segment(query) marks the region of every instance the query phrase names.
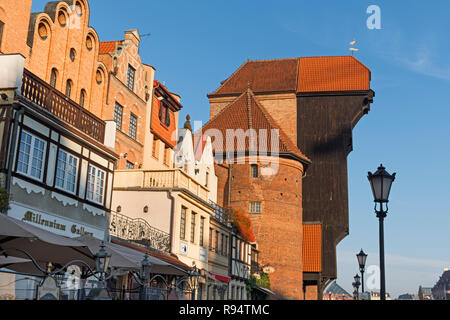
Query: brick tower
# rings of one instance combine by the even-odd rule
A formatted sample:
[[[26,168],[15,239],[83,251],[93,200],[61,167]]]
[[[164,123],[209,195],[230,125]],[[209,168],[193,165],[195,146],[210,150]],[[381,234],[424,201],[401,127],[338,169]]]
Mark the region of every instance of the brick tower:
[[[260,253],[260,265],[270,266],[274,272],[270,275],[271,289],[286,298],[303,299],[302,282],[302,216],[302,179],[309,160],[288,137],[254,95],[250,88],[227,106],[202,128],[203,136],[211,136],[217,162],[221,161],[221,153],[226,159],[223,164],[216,164],[216,173],[218,177],[218,199],[219,205],[239,210],[249,214]]]
[[[322,295],[321,290],[331,281],[337,278],[336,245],[349,234],[347,156],[353,149],[352,130],[363,116],[368,113],[375,94],[370,87],[371,71],[353,56],[337,56],[333,57],[316,57],[247,61],[225,80],[217,90],[209,95],[211,120],[218,115],[243,92],[250,82],[257,100],[272,117],[277,125],[285,132],[289,139],[311,159],[311,164],[303,181],[303,224],[320,225],[322,234],[320,268],[315,268],[303,285],[317,287],[319,299]],[[283,191],[290,190],[290,185]],[[237,196],[232,193],[231,198]]]

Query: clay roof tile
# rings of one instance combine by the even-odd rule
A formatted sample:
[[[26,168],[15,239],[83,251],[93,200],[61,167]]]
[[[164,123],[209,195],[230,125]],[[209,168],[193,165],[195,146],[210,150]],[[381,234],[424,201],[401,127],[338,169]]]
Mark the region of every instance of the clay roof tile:
[[[303,272],[322,272],[322,227],[320,224],[312,225],[308,225],[304,224],[303,227]]]

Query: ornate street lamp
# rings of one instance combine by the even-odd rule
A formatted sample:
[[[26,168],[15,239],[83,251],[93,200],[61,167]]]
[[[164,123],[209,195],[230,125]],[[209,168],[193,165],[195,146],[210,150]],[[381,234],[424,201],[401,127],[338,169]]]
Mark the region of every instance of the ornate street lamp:
[[[192,300],[196,300],[196,290],[198,285],[199,279],[201,275],[198,270],[195,264],[194,263],[193,268],[190,274],[192,286]]]
[[[357,301],[359,298],[359,288],[361,284],[360,279],[361,279],[359,275],[357,273],[356,276],[354,278],[353,286],[355,290],[354,291],[354,296]]]
[[[361,250],[359,254],[357,254],[357,257],[361,275],[362,293],[364,293],[364,277],[365,267],[367,256],[361,248]]]
[[[149,259],[149,255],[146,253],[142,262],[141,263],[141,271],[140,276],[143,281],[147,281],[150,274],[151,268],[152,268],[152,264]]]
[[[385,274],[384,251],[384,219],[387,215],[388,209],[389,196],[392,184],[396,177],[396,173],[390,175],[385,169],[382,164],[374,174],[369,172],[368,178],[371,185],[372,190],[374,198],[375,206],[375,211],[379,220],[380,255],[380,300],[386,300],[385,283]],[[379,208],[377,210],[377,204],[379,204]]]
[[[140,294],[140,300],[144,300],[145,296],[145,292],[147,283],[151,270],[152,267],[152,263],[150,262],[148,254],[146,253],[142,262],[141,263],[141,268],[139,276],[140,280],[141,287]]]
[[[98,253],[94,255],[96,268],[96,272],[100,273],[100,281],[106,280],[104,275],[107,273],[111,256],[105,249],[105,244],[103,240]]]

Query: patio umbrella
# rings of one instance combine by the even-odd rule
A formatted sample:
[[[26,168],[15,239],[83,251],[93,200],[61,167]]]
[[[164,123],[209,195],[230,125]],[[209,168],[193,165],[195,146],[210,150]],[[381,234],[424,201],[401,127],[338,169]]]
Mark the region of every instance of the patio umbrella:
[[[141,263],[146,255],[139,251],[108,242],[105,245],[105,249],[111,256],[109,264],[111,268],[122,269],[128,269],[138,271],[141,267]],[[149,256],[148,259],[152,264],[151,273],[156,274],[183,275],[188,274],[183,270],[167,262],[161,260],[155,257]],[[82,236],[75,239],[88,246],[91,251],[96,252],[101,244],[101,240],[95,238],[91,236]]]
[[[32,260],[20,258],[10,256],[6,257],[4,256],[0,256],[0,269],[2,268],[6,268],[11,265],[23,263],[30,263],[31,261]]]
[[[42,269],[46,269],[47,264],[50,262],[55,266],[60,267],[73,260],[81,260],[87,263],[92,269],[95,268],[94,256],[87,246],[80,242],[73,239],[58,235],[53,233],[31,225],[27,223],[0,213],[0,251],[8,249],[6,254],[19,258],[28,259],[32,259],[22,252],[10,249],[20,249],[25,251],[33,257],[37,263]],[[8,266],[8,269],[16,271],[22,269],[19,271],[40,275],[43,273],[31,263],[27,263],[18,263]]]

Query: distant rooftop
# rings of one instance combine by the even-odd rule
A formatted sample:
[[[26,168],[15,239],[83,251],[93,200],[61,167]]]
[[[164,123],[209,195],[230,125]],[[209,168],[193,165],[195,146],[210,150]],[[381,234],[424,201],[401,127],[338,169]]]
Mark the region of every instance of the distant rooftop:
[[[334,281],[328,286],[324,293],[340,294],[344,294],[350,296],[351,296],[350,294],[339,285],[338,285],[336,281]]]

